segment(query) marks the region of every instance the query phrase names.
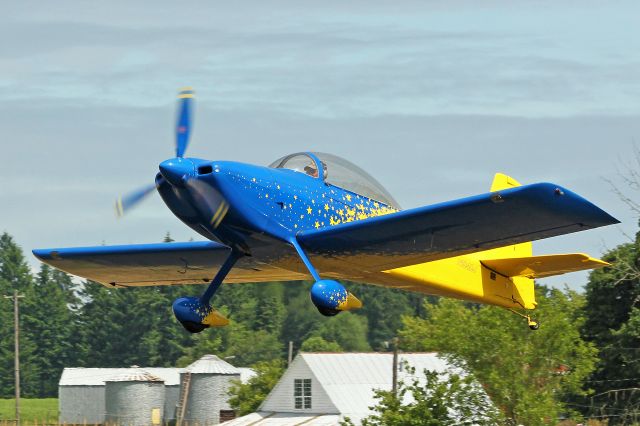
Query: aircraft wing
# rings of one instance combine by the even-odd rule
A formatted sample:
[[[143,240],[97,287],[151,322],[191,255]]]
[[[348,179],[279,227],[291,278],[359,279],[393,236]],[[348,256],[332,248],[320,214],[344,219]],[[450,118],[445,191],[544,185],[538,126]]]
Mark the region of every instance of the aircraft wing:
[[[89,279],[111,287],[187,284],[202,284],[210,281],[229,255],[230,248],[222,244],[208,241],[196,242],[145,244],[135,245],[85,247],[33,250],[34,255],[43,262],[74,275]],[[225,280],[228,283],[300,280],[306,279],[306,275],[260,263],[248,256],[239,260]]]
[[[367,219],[314,230],[301,231],[297,236],[299,243],[310,256],[314,264],[323,272],[351,272],[354,276],[363,275],[509,245],[541,239],[617,223],[616,219],[575,193],[551,183],[539,183],[484,194]]]

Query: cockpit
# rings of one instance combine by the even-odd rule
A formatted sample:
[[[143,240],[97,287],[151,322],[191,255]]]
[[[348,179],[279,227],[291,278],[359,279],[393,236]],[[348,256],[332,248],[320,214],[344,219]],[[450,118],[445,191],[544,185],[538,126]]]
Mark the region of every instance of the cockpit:
[[[275,161],[268,167],[288,169],[303,173],[315,178],[321,179],[326,183],[362,195],[390,206],[399,210],[399,206],[387,190],[369,174],[354,164],[340,157],[331,154],[316,152],[293,153]]]

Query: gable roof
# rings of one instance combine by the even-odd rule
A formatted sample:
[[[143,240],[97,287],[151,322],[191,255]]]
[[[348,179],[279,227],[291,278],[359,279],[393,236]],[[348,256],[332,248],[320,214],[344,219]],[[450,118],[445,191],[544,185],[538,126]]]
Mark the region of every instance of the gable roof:
[[[258,410],[269,412],[286,412],[291,410],[285,409],[281,401],[291,401],[293,397],[290,387],[293,378],[305,373],[317,382],[322,391],[321,396],[314,392],[314,412],[331,413],[338,413],[349,416],[353,419],[364,417],[370,413],[369,407],[375,405],[374,391],[378,389],[391,390],[393,371],[393,353],[319,353],[300,353]],[[421,378],[423,369],[440,372],[459,371],[435,353],[400,353],[398,359],[398,381],[406,380],[409,376],[404,367],[408,365],[415,368],[417,380]],[[321,408],[315,405],[316,396],[321,397],[325,394],[328,399]],[[305,410],[294,410],[300,412]]]
[[[246,383],[251,377],[255,376],[255,371],[249,368],[237,368],[214,355],[205,355],[185,368],[139,367],[135,366],[127,368],[64,368],[59,382],[59,386],[104,386],[106,381],[112,381],[123,377],[127,377],[137,373],[147,373],[165,382],[165,386],[176,386],[180,385],[180,374],[186,372],[190,372],[194,374],[206,374],[239,375],[241,383]]]
[[[180,380],[179,373],[183,370],[179,368],[168,368],[146,367],[144,368],[64,368],[59,382],[59,386],[104,386],[106,381],[125,376],[130,375],[135,371],[143,371],[164,381],[165,386],[176,386],[180,384]]]
[[[385,390],[391,390],[393,373],[393,353],[303,353],[301,355],[327,393],[329,397],[341,413],[364,414],[370,412],[369,407],[375,405],[374,391],[378,389]],[[423,369],[440,372],[450,371],[454,368],[435,353],[403,353],[398,355],[398,381],[406,380],[409,376],[403,365],[408,365],[415,368],[417,378],[421,378]]]

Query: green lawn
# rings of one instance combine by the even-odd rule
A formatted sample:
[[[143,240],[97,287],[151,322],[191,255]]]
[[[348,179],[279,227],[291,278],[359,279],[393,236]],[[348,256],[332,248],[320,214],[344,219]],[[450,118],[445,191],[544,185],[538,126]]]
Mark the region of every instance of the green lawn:
[[[29,426],[36,422],[40,425],[44,423],[57,423],[58,413],[58,398],[49,398],[45,399],[20,399],[21,411],[21,419],[24,426]],[[11,420],[15,418],[15,404],[14,399],[0,399],[0,426],[2,426],[2,420]]]

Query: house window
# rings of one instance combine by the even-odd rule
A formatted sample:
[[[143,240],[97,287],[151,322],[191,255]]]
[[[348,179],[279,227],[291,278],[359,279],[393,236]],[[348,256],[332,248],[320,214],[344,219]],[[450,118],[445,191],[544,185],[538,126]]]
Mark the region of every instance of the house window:
[[[221,423],[223,422],[232,420],[236,418],[236,415],[234,410],[220,410],[219,415],[219,422]]]
[[[295,409],[312,409],[311,396],[311,379],[294,379],[294,397]]]

